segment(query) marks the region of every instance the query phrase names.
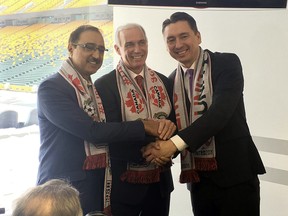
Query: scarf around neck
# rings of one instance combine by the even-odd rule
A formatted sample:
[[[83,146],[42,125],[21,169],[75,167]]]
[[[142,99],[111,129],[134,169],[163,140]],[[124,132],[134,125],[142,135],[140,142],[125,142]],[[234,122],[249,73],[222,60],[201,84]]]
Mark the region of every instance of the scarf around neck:
[[[176,120],[179,131],[184,129],[190,125],[204,114],[209,108],[212,102],[212,98],[213,92],[211,76],[211,60],[208,52],[201,49],[200,47],[200,54],[194,70],[193,90],[191,100],[190,109],[188,112],[185,97],[185,90],[181,66],[178,65],[174,82],[174,107],[176,115]],[[204,143],[195,153],[191,153],[186,149],[181,152],[181,168],[180,183],[197,182],[201,181],[197,172],[198,171],[209,171],[216,170],[217,168],[215,145],[214,137],[212,137]]]
[[[116,68],[116,79],[121,101],[121,105],[122,121],[130,121],[140,119],[154,118],[155,119],[167,118],[171,111],[171,105],[168,94],[164,85],[162,81],[156,73],[156,72],[149,68],[145,64],[144,69],[144,88],[145,94],[139,87],[136,82],[130,75],[124,65],[121,59]],[[160,182],[160,173],[161,169],[157,166],[151,163],[144,162],[140,164],[128,163],[126,172],[122,174],[121,179],[122,181],[126,181],[132,183],[140,183],[144,184],[156,182]]]
[[[59,71],[60,75],[74,88],[77,98],[80,109],[81,107],[95,122],[106,122],[105,114],[102,102],[100,97],[98,93],[91,80],[89,81],[85,80],[77,71],[73,65],[71,59],[67,59],[67,60],[63,62],[61,67]],[[84,144],[86,156],[83,166],[83,170],[92,170],[100,168],[105,168],[104,195],[104,212],[105,210],[108,214],[110,210],[110,194],[112,182],[112,179],[110,167],[110,163],[107,143],[97,143],[97,145],[84,140]],[[73,116],[70,117],[73,118]]]

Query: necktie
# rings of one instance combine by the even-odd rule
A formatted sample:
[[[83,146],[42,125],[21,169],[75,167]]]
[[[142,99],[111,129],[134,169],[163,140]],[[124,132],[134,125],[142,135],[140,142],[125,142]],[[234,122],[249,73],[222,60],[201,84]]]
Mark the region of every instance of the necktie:
[[[190,101],[192,101],[193,93],[193,82],[194,76],[193,78],[194,70],[192,69],[188,69],[187,71],[189,78],[189,88],[190,92],[189,93],[190,97]]]
[[[145,95],[145,93],[143,83],[143,77],[141,75],[137,75],[135,78],[136,82],[144,95]]]

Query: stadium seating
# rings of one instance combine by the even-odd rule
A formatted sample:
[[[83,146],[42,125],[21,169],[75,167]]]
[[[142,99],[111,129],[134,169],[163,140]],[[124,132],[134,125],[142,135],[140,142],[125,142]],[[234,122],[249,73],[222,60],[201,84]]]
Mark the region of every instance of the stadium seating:
[[[9,89],[16,91],[33,91],[33,86],[37,86],[43,79],[56,72],[61,65],[63,60],[67,58],[67,42],[70,34],[77,26],[84,24],[89,24],[97,26],[102,30],[105,39],[105,43],[110,51],[106,54],[105,54],[103,66],[97,76],[102,75],[101,71],[105,70],[105,72],[112,70],[113,62],[113,44],[112,35],[113,27],[112,20],[95,21],[79,20],[66,23],[56,23],[46,24],[42,23],[25,26],[7,26],[0,29],[0,33],[1,37],[0,42],[0,61],[1,65],[0,70],[0,89],[5,89],[5,83],[9,83]]]
[[[5,110],[7,111],[2,111],[0,114],[0,129],[9,128],[16,128],[18,123],[18,113],[16,111],[12,110]]]
[[[14,14],[19,13],[25,13],[36,12],[52,10],[61,9],[84,7],[95,6],[105,4],[107,3],[107,0],[53,0],[17,0],[18,1],[12,0],[0,0],[0,15]]]
[[[25,121],[24,125],[25,127],[28,126],[34,125],[38,125],[38,117],[37,108],[35,108],[30,111],[26,121]]]
[[[42,11],[55,11],[77,8],[93,7],[94,16],[87,15],[81,17],[78,13],[76,17],[72,15],[64,20],[52,16],[51,21],[47,21],[41,22],[41,17],[35,24],[34,20],[31,25],[28,21],[18,24],[14,23],[10,25],[5,24],[5,20],[0,22],[0,90],[3,89],[13,91],[21,91],[34,92],[41,81],[58,70],[61,65],[63,60],[67,58],[67,43],[70,33],[78,26],[84,24],[89,24],[97,26],[102,30],[105,41],[105,45],[110,51],[105,53],[103,65],[97,73],[93,75],[94,79],[113,69],[113,28],[112,15],[106,20],[99,20],[104,16],[102,7],[95,11],[95,7],[107,4],[107,0],[53,0],[49,1],[45,0],[0,0],[0,15],[14,15],[17,20],[17,14],[27,14],[28,19],[30,13],[38,13]]]

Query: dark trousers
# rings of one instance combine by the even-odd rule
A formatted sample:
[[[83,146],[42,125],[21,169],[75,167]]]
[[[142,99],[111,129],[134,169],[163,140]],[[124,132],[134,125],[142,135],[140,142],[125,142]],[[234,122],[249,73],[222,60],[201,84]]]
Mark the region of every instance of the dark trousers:
[[[194,216],[260,216],[260,192],[259,181],[258,176],[248,181],[229,187],[219,187],[212,181],[208,178],[201,178],[200,183],[193,183],[190,190],[192,206],[193,210]]]
[[[105,169],[95,169],[97,170],[86,171],[86,179],[84,180],[72,182],[70,183],[79,191],[80,195],[80,199],[81,205],[83,212],[84,215],[90,212],[95,211],[103,211],[104,201],[103,202],[104,196],[103,198],[104,190],[104,183]]]
[[[117,202],[113,202],[111,199],[111,203],[113,216],[168,216],[169,214],[170,200],[170,194],[165,196],[161,196],[160,187],[159,183],[155,183],[150,185],[148,190],[143,201],[142,202],[137,204],[133,203],[133,204]]]

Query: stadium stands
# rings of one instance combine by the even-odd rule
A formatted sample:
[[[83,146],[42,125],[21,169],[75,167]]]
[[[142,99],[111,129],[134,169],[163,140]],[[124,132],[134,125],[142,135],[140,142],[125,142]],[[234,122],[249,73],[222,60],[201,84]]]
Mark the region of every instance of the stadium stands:
[[[106,47],[110,50],[105,55],[103,65],[99,71],[95,74],[94,79],[113,69],[113,36],[112,9],[107,6],[100,4],[105,4],[107,0],[0,0],[0,154],[0,168],[1,172],[0,185],[0,215],[6,211],[5,215],[11,215],[11,207],[14,199],[15,199],[30,186],[34,185],[37,174],[38,162],[38,153],[40,137],[37,114],[37,96],[35,93],[40,82],[48,76],[56,72],[67,55],[67,42],[71,31],[81,24],[92,24],[102,29],[104,36]]]
[[[100,77],[103,73],[113,69],[113,24],[112,20],[78,19],[86,16],[76,16],[71,13],[72,20],[65,22],[40,22],[24,25],[6,25],[0,29],[0,89],[16,91],[34,92],[41,81],[50,75],[56,72],[61,65],[63,60],[67,58],[67,43],[70,33],[78,26],[84,24],[89,24],[97,26],[102,30],[105,40],[106,47],[110,50],[105,55],[103,65],[99,72],[93,78]],[[10,0],[6,1],[0,0],[0,14],[20,12],[25,13],[44,10],[50,10],[64,6],[68,8],[77,7],[83,7],[92,5],[103,4],[107,1],[102,0],[96,1],[89,0],[85,1],[68,0],[64,1],[55,0],[51,1],[36,0],[32,1],[22,0],[16,1]],[[28,4],[32,2],[34,4]]]
[[[18,1],[12,0],[0,0],[0,15],[14,14],[19,13],[27,13],[45,11],[59,9],[71,8],[88,7],[105,4],[108,2],[105,0],[52,0],[16,0]]]

